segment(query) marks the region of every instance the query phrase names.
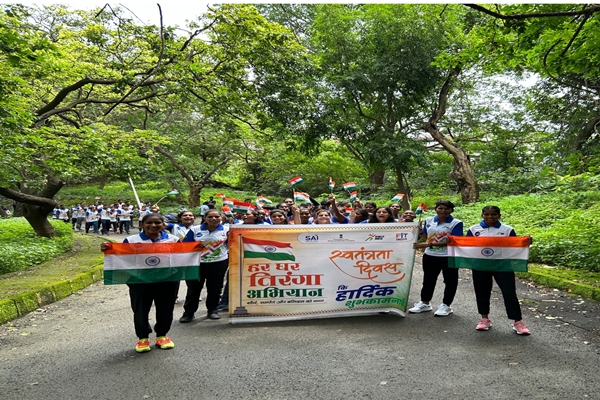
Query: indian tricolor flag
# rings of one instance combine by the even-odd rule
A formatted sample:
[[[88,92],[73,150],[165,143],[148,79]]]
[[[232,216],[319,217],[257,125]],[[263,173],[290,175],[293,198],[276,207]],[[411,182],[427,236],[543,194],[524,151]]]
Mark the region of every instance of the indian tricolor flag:
[[[123,284],[148,283],[199,279],[199,267],[202,248],[199,242],[179,243],[159,243],[109,243],[109,249],[104,252],[104,284]]]
[[[356,186],[355,182],[348,182],[343,184],[343,189],[347,191],[349,191],[355,188],[356,188]]]
[[[243,238],[244,254],[244,258],[262,258],[275,261],[282,261],[286,260],[295,261],[295,257],[292,250],[291,244],[268,240],[264,240],[248,238]]]
[[[448,247],[448,266],[452,268],[463,268],[486,271],[507,272],[527,272],[527,266],[529,254],[529,236],[523,236],[504,237],[492,236],[449,236]]]
[[[254,210],[255,208],[252,204],[237,200],[233,201],[232,209],[233,207],[233,212],[245,213],[249,210]]]
[[[350,200],[353,201],[358,196],[358,192],[356,191],[352,191],[350,194]]]
[[[392,201],[401,201],[403,199],[404,195],[405,194],[396,194],[392,199]]]
[[[222,199],[226,197],[223,193],[218,193],[214,195],[217,197],[222,198]]]
[[[269,199],[263,196],[259,196],[257,199],[257,204],[272,204],[272,201]]]
[[[224,214],[227,218],[233,218],[234,216],[233,212],[232,212],[230,207],[228,205],[224,205],[222,208],[222,210]]]
[[[299,176],[297,176],[288,180],[288,183],[294,186],[303,181],[303,179]]]
[[[229,198],[224,197],[223,200],[222,199],[224,205],[228,205],[233,206],[235,199]]]
[[[301,192],[294,192],[294,199],[295,201],[310,202],[310,197],[307,193]]]

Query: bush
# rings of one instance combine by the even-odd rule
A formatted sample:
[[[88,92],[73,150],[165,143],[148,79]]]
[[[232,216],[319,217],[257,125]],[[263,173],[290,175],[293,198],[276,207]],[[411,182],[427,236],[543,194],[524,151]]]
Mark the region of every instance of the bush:
[[[57,232],[56,238],[43,238],[37,236],[27,221],[23,218],[0,219],[0,274],[12,272],[20,271],[49,260],[71,249],[73,242],[73,234],[71,224],[66,224],[61,221],[50,221]]]
[[[518,235],[531,235],[534,239],[530,252],[530,261],[547,264],[558,265],[591,271],[600,271],[600,266],[597,261],[600,257],[600,238],[597,234],[597,228],[600,224],[600,196],[598,192],[565,192],[542,195],[527,195],[509,196],[495,200],[491,199],[458,208],[453,215],[464,221],[465,229],[479,221],[482,208],[487,205],[495,205],[500,207],[502,212],[502,221],[514,227]]]

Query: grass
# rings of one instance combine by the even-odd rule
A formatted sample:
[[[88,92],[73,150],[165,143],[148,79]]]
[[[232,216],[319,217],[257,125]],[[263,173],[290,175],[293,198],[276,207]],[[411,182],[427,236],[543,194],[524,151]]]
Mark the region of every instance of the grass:
[[[17,272],[5,274],[0,276],[0,299],[7,299],[14,295],[37,288],[49,285],[55,282],[70,279],[79,273],[88,271],[103,262],[103,255],[100,251],[100,245],[105,239],[99,237],[82,235],[75,235],[72,250],[58,257],[29,269]]]

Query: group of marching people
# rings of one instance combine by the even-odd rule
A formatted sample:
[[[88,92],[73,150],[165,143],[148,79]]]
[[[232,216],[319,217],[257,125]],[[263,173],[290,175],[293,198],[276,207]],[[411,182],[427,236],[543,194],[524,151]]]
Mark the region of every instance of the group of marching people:
[[[379,206],[372,202],[336,202],[335,195],[331,194],[327,201],[319,203],[315,201],[297,206],[290,197],[274,207],[259,207],[227,217],[211,203],[202,210],[200,223],[196,224],[196,215],[187,209],[179,212],[175,222],[168,223],[157,207],[140,217],[140,233],[126,238],[123,243],[191,242],[200,242],[204,251],[201,256],[198,280],[186,280],[187,290],[180,323],[189,323],[194,319],[200,303],[200,295],[205,283],[207,288],[206,307],[208,320],[217,320],[221,318],[219,312],[228,308],[228,284],[222,294],[223,285],[228,267],[228,249],[227,244],[229,228],[234,224],[337,224],[412,222],[416,219],[415,211],[407,210],[400,214],[401,206],[396,203],[386,206]],[[424,276],[420,302],[408,310],[412,313],[420,313],[432,310],[431,302],[439,273],[443,274],[445,287],[443,301],[434,314],[438,316],[446,316],[454,312],[451,307],[458,285],[458,269],[448,268],[447,236],[463,236],[463,222],[451,216],[455,205],[443,199],[435,204],[435,216],[428,217],[418,232],[424,241],[414,243],[414,249],[424,249],[423,262]],[[159,283],[128,284],[136,334],[139,339],[135,347],[136,352],[146,352],[151,350],[150,334],[153,330],[149,323],[149,314],[153,301],[156,307],[155,346],[162,349],[174,348],[174,343],[167,335],[173,319],[174,307],[179,289],[179,282],[157,282]],[[521,311],[516,292],[514,272],[474,271],[473,275],[478,312],[483,316],[475,329],[484,331],[490,328],[489,312],[492,280],[496,280],[503,294],[508,317],[514,320],[513,328],[519,335],[528,335],[529,331],[521,319]],[[469,228],[467,235],[479,236],[516,235],[513,228],[500,222],[500,208],[488,205],[482,210],[482,222]],[[104,252],[110,245],[104,242],[101,247]]]
[[[73,231],[90,233],[108,235],[112,232],[121,234],[125,233],[129,234],[136,218],[140,224],[143,217],[151,212],[152,207],[149,202],[139,208],[126,201],[117,200],[116,202],[106,205],[98,201],[88,206],[84,201],[67,209],[64,205],[58,205],[51,213],[51,219],[61,220],[67,223],[71,222]]]

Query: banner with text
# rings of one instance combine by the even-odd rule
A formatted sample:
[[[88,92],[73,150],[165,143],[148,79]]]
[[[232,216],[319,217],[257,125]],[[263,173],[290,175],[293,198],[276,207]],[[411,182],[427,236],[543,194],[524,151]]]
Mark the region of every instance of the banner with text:
[[[232,225],[229,236],[229,314],[231,323],[274,321],[370,314],[385,311],[404,316],[406,312],[415,254],[412,244],[417,240],[418,228],[416,223],[389,223],[381,224],[276,226],[260,225]]]

